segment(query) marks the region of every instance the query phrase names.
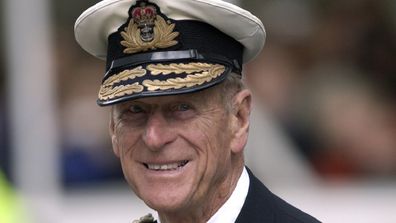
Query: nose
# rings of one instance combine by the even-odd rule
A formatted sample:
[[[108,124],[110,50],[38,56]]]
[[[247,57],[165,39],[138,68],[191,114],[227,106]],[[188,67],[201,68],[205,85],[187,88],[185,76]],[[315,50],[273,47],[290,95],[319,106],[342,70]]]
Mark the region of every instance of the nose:
[[[174,141],[176,137],[176,135],[171,127],[171,126],[161,112],[156,112],[152,114],[151,114],[146,123],[146,127],[142,137],[144,142],[148,148],[152,151],[157,151]]]

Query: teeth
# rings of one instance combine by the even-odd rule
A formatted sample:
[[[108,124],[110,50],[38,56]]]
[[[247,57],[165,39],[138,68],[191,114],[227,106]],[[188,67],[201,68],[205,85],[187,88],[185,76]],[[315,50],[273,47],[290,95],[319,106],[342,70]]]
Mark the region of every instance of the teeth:
[[[146,167],[148,167],[148,169],[153,170],[174,170],[180,167],[182,167],[186,164],[187,164],[188,161],[181,161],[183,162],[168,164],[161,165],[155,164],[146,164]]]

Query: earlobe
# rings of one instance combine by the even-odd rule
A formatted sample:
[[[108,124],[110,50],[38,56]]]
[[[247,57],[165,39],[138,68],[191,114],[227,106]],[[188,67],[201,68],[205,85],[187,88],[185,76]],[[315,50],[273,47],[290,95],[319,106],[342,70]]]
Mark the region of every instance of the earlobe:
[[[252,96],[250,90],[245,89],[235,94],[233,101],[233,115],[232,113],[233,119],[233,138],[231,142],[231,148],[234,153],[238,153],[242,152],[247,142],[249,126],[250,124],[249,119],[250,117]]]

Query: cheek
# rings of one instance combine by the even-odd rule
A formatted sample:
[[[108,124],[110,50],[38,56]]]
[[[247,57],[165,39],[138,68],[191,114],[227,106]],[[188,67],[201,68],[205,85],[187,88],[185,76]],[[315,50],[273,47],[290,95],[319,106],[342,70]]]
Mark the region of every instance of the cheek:
[[[139,174],[135,171],[137,170],[136,165],[135,159],[138,148],[137,143],[139,142],[139,138],[135,131],[127,130],[122,128],[118,128],[116,132],[117,143],[119,156],[120,161],[122,170],[125,178],[128,183],[132,188],[135,192],[137,190],[136,186],[136,180]]]
[[[127,128],[122,126],[118,126],[115,132],[115,138],[114,136],[118,149],[118,153],[120,158],[122,159],[127,157],[130,152],[131,154],[136,146],[136,145],[139,140],[139,135],[138,131]]]
[[[195,130],[200,132],[201,134],[199,135],[200,141],[205,143],[205,147],[210,149],[206,152],[213,153],[219,153],[227,149],[230,138],[230,132],[229,121],[226,115],[218,115],[220,114],[214,115],[202,120],[194,127]]]
[[[198,151],[200,158],[200,162],[201,168],[211,176],[215,175],[224,171],[230,161],[231,153],[230,146],[230,133],[228,123],[225,119],[220,119],[216,120],[209,120],[191,128],[195,130],[189,138],[194,139],[197,145]]]
[[[212,131],[208,131],[202,134],[200,151],[199,152],[199,161],[197,175],[200,178],[196,180],[199,182],[196,186],[195,197],[198,200],[210,196],[214,196],[213,194],[218,192],[220,186],[224,181],[230,168],[231,159],[225,142],[216,137]]]

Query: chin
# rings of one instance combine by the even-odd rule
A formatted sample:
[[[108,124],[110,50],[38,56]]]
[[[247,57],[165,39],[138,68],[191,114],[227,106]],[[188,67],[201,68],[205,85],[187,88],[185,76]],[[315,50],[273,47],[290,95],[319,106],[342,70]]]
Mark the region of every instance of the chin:
[[[178,211],[187,207],[189,202],[191,201],[190,197],[186,196],[183,196],[183,194],[184,193],[173,190],[173,193],[170,193],[170,191],[158,192],[160,193],[152,192],[148,195],[150,196],[144,196],[144,195],[140,197],[149,207],[159,212],[171,212]]]

